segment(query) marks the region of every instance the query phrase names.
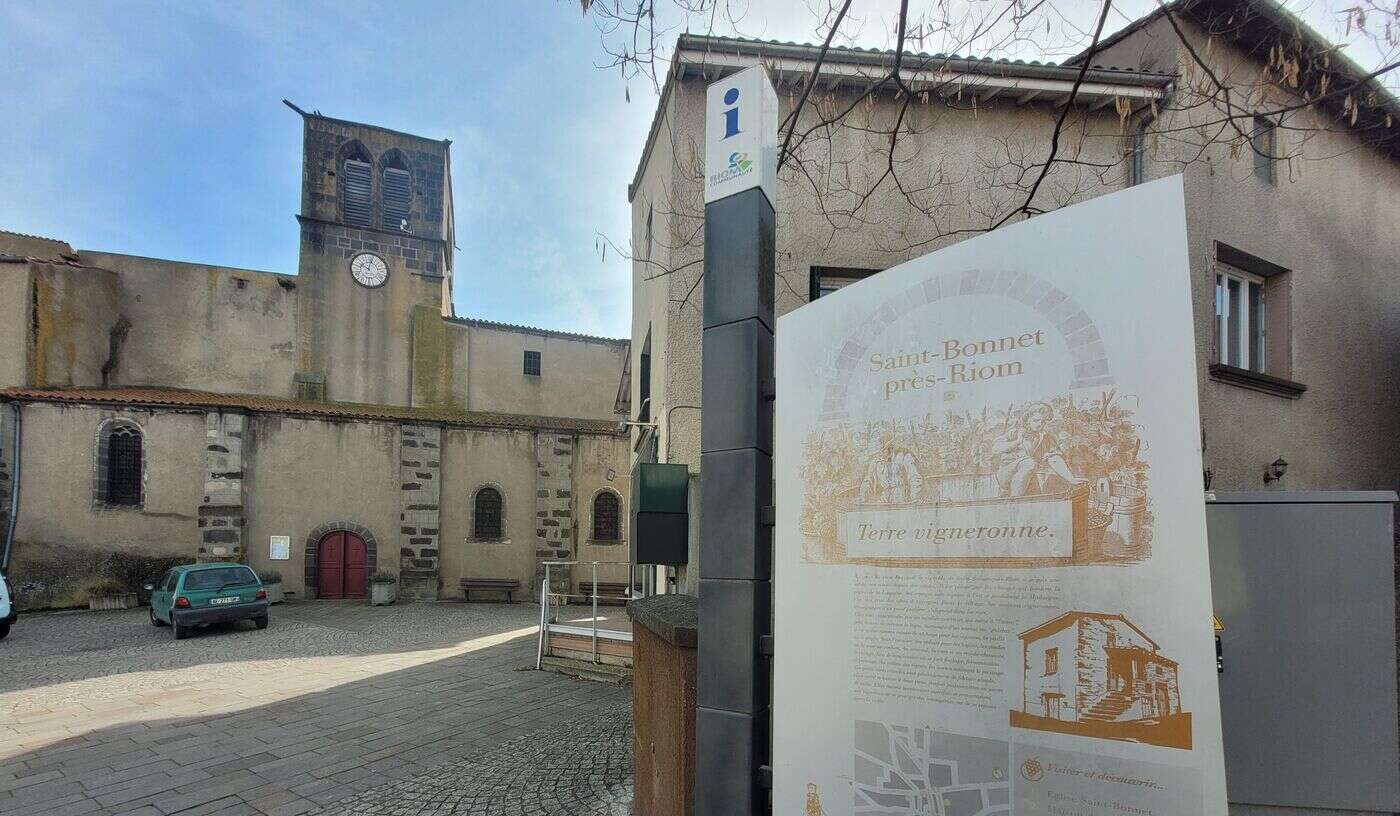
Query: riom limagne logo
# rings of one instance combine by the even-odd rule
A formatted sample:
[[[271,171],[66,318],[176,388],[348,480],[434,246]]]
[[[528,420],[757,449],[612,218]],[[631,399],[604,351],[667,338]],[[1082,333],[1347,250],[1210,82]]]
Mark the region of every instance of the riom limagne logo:
[[[1024,761],[1019,771],[1025,780],[1034,782],[1040,780],[1044,774],[1044,770],[1042,765],[1037,757],[1033,757]]]
[[[749,157],[748,153],[743,151],[736,151],[729,154],[727,166],[717,172],[709,174],[707,179],[708,185],[712,187],[749,174],[754,169],[754,163]]]

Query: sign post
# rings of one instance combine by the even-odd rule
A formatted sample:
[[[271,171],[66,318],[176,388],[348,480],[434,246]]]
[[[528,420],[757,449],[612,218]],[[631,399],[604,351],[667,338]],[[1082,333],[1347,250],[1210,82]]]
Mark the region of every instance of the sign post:
[[[771,502],[773,438],[774,204],[776,181],[777,97],[764,69],[754,66],[711,85],[707,91],[702,376],[701,502],[695,813],[699,816],[744,816],[768,812],[767,792],[759,786],[758,767],[767,763],[770,715],[769,671],[758,644],[771,630],[771,522],[763,518]]]
[[[1227,811],[1203,499],[1196,364],[1182,184],[1178,175],[1043,215],[910,261],[786,315],[777,336],[776,545],[773,808],[782,814],[951,813],[1214,816]]]

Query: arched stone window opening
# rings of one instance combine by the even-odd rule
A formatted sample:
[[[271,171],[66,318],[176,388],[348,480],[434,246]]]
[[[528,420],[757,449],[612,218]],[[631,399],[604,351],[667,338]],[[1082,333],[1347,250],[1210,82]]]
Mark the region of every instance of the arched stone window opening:
[[[616,542],[621,540],[621,503],[619,495],[609,490],[600,491],[594,498],[592,510],[592,540],[599,542]]]
[[[504,538],[503,508],[503,498],[501,492],[494,487],[486,486],[479,489],[475,496],[473,506],[473,538],[477,540],[500,540]]]
[[[409,164],[401,151],[393,149],[384,154],[381,163],[382,170],[381,189],[381,226],[385,231],[410,232],[410,221],[412,198],[412,179]]]
[[[139,508],[143,506],[144,438],[141,428],[133,422],[122,420],[114,420],[103,425],[100,429],[96,468],[96,500],[99,504],[114,507],[126,507]]]
[[[340,151],[338,191],[342,220],[351,226],[372,227],[372,174],[373,160],[368,150],[356,139],[343,144]]]

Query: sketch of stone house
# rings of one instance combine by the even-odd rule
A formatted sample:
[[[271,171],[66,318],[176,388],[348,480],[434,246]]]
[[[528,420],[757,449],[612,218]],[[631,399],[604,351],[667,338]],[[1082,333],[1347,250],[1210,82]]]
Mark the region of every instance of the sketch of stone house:
[[[1023,697],[1021,711],[1011,711],[1011,724],[1016,727],[1109,739],[1135,741],[1190,749],[1191,740],[1190,714],[1182,711],[1177,662],[1158,652],[1158,644],[1122,614],[1070,611],[1021,633],[1023,660]]]

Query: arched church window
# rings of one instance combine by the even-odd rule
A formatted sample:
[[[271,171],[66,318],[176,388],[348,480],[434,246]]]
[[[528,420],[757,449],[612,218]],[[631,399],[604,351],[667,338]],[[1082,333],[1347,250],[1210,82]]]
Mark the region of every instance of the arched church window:
[[[367,227],[372,225],[371,209],[372,159],[367,149],[358,140],[353,140],[342,146],[340,153],[339,184],[338,188],[342,219],[346,223],[354,226]]]
[[[382,186],[381,227],[386,230],[408,232],[412,197],[412,181],[408,163],[401,152],[396,149],[390,151],[383,156]]]
[[[495,487],[485,486],[477,491],[474,502],[473,523],[473,537],[478,540],[498,540],[503,538],[503,501],[501,493]]]
[[[99,503],[119,507],[141,507],[143,503],[143,478],[144,441],[141,429],[134,423],[118,420],[105,424],[99,434],[96,473],[97,477],[96,498]]]
[[[621,540],[620,507],[620,500],[616,493],[605,490],[595,497],[593,503],[593,512],[592,539],[596,541],[617,541]]]

